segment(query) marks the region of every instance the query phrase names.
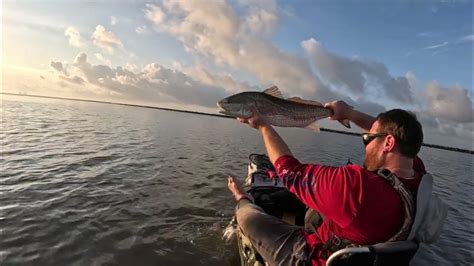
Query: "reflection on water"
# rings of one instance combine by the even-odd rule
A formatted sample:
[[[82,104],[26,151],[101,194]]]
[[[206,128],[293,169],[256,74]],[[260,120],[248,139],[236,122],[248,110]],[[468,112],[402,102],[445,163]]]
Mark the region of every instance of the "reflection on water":
[[[60,101],[9,100],[4,99],[1,106],[0,211],[0,261],[1,265],[20,264],[45,265],[101,265],[105,264],[134,265],[239,265],[236,244],[225,244],[221,238],[221,231],[231,217],[234,204],[226,188],[226,176],[230,174],[242,179],[246,173],[247,156],[253,152],[263,152],[263,146],[257,132],[232,120],[155,110],[87,103]],[[422,246],[414,261],[415,265],[470,264],[473,260],[471,248],[473,244],[472,173],[472,155],[423,148],[421,155],[430,171],[434,174],[437,192],[450,206],[449,216],[440,241],[431,247]],[[303,161],[338,165],[345,164],[349,158],[356,163],[362,163],[363,149],[360,139],[328,133],[315,134],[300,129],[281,129],[280,131],[296,155]]]

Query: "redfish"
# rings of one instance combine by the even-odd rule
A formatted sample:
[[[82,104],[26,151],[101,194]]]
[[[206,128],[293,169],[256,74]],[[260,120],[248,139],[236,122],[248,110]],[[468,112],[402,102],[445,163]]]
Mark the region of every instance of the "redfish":
[[[298,97],[294,97],[286,99],[283,98],[281,93],[277,87],[274,86],[262,92],[249,91],[236,94],[223,99],[216,104],[221,109],[220,113],[231,116],[243,118],[249,118],[252,114],[252,106],[272,125],[280,127],[297,127],[304,128],[318,132],[319,128],[317,120],[330,117],[333,113],[332,109],[324,107],[321,103],[315,101],[305,100]],[[338,121],[347,128],[351,128],[348,120]]]

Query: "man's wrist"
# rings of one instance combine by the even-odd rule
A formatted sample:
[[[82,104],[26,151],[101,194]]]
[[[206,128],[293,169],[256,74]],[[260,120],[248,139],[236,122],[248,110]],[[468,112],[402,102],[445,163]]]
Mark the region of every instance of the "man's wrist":
[[[264,132],[269,130],[270,128],[271,130],[271,125],[269,124],[264,124],[266,125],[261,125],[257,128],[261,133],[265,133]]]
[[[354,121],[354,117],[357,115],[357,111],[353,110],[355,109],[350,108],[349,109],[346,116],[348,120],[352,122]]]

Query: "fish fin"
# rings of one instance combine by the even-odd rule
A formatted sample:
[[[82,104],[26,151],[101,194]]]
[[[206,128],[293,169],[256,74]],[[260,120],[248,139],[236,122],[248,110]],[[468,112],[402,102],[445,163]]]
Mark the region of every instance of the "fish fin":
[[[278,87],[277,86],[273,86],[263,91],[263,93],[279,98],[282,98],[283,100],[283,97]]]
[[[312,105],[318,106],[322,106],[322,104],[316,101],[309,100],[305,100],[299,97],[290,97],[292,98],[288,98],[287,100],[300,103]]]
[[[313,122],[305,127],[304,128],[312,131],[318,133],[320,132],[320,128],[319,124],[315,121],[316,122]]]
[[[344,119],[346,120],[338,120],[341,124],[347,128],[351,128],[350,123],[348,119]]]

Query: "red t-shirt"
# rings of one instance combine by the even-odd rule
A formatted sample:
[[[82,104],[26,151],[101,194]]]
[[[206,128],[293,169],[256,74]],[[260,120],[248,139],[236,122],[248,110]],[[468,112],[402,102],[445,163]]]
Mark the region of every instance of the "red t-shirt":
[[[303,229],[309,249],[313,250],[312,265],[325,265],[325,260],[321,258],[321,247],[327,241],[331,229],[339,238],[351,240],[354,244],[367,245],[387,241],[399,231],[403,223],[405,215],[403,202],[397,191],[384,179],[375,174],[357,165],[351,165],[336,167],[312,164],[302,164],[292,156],[286,155],[278,158],[274,164],[278,175],[287,189],[293,193],[304,203],[324,216],[324,223],[318,227],[316,234],[308,234]],[[414,179],[400,179],[409,190],[415,195],[422,176],[426,173],[423,163],[420,159],[416,158],[413,165],[416,174]]]

